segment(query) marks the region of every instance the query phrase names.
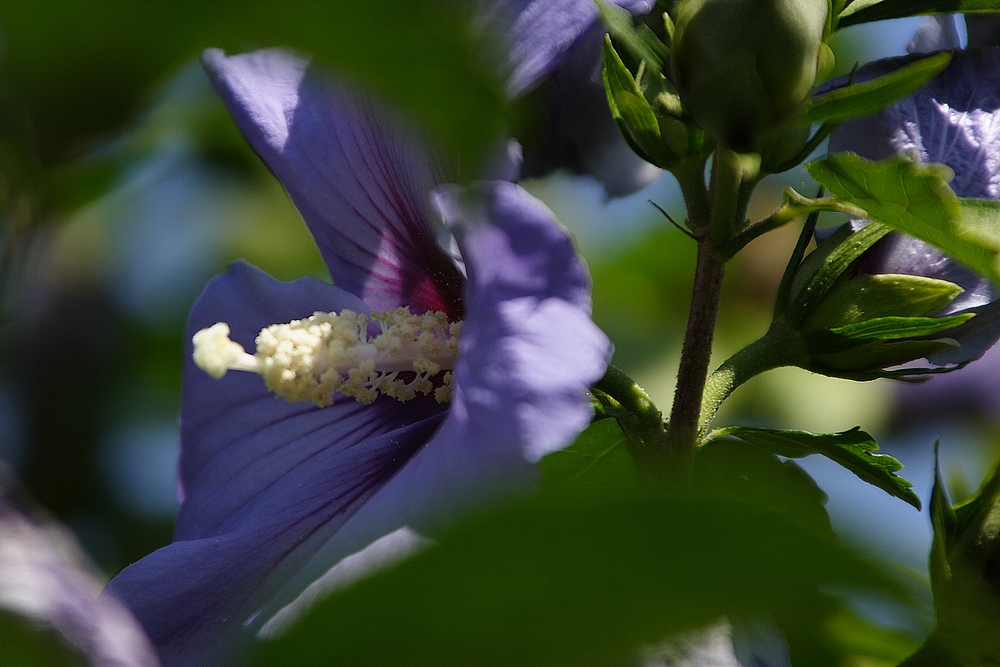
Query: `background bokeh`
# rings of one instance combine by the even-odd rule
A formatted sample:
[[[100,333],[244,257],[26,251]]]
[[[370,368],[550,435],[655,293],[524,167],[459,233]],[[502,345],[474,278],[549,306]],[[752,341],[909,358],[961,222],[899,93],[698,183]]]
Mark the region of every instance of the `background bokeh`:
[[[291,44],[387,93],[413,112],[450,148],[473,162],[502,123],[499,88],[458,30],[462,13],[442,10],[443,2],[361,3],[297,3],[294,11],[276,3],[175,2],[168,5],[46,1],[4,3],[0,11],[0,455],[39,502],[70,527],[107,576],[169,541],[177,507],[175,481],[182,336],[187,311],[207,280],[240,257],[283,279],[326,273],[318,252],[279,184],[251,153],[207,83],[196,58],[201,47],[222,46],[234,52],[271,44]],[[634,196],[608,202],[598,184],[586,178],[559,173],[523,184],[548,203],[576,237],[594,278],[595,319],[617,345],[616,363],[642,383],[664,411],[669,406],[694,265],[694,243],[667,223],[649,200],[682,217],[677,190],[669,174]],[[957,499],[972,492],[1000,449],[1000,355],[993,353],[968,369],[914,389],[883,381],[855,385],[786,368],[755,379],[736,393],[720,419],[738,423],[828,431],[862,425],[907,466],[903,473],[927,502],[932,475],[934,441],[941,439],[944,470]],[[830,497],[828,508],[842,534],[907,570],[926,594],[925,561],[931,532],[928,518],[823,459],[802,461]],[[756,240],[728,271],[717,346],[718,362],[762,333],[768,324],[775,289],[798,230],[789,228]],[[901,53],[921,18],[847,28],[835,40],[840,73],[860,61]],[[778,203],[784,186],[812,189],[807,172],[800,168],[764,184],[751,212],[760,218]],[[926,630],[930,612],[899,621],[915,633]]]

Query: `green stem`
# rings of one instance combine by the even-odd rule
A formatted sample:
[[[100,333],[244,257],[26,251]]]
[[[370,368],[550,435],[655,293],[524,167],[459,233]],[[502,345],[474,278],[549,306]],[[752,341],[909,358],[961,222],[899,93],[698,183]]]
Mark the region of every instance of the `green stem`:
[[[642,388],[631,378],[619,369],[610,365],[605,375],[593,388],[595,395],[606,405],[610,404],[628,414],[621,416],[616,415],[618,422],[629,437],[630,441],[647,462],[655,469],[661,469],[665,467],[664,453],[666,449],[664,442],[666,433],[662,414]]]
[[[691,304],[678,373],[673,404],[664,442],[667,469],[681,483],[690,480],[697,441],[701,407],[710,361],[726,261],[720,257],[719,250],[728,243],[744,219],[752,188],[748,183],[756,179],[759,171],[759,157],[737,154],[720,143],[716,149],[713,163],[712,198],[707,227],[691,225],[694,230],[708,232],[700,237]],[[688,212],[693,224],[700,212]]]
[[[697,233],[705,229],[708,225],[710,213],[707,189],[705,183],[705,168],[706,160],[701,158],[689,158],[680,165],[673,172],[678,181],[688,214],[688,223],[691,230]]]
[[[662,414],[642,388],[629,376],[613,365],[609,365],[604,377],[594,385],[594,388],[606,394],[615,400],[621,408],[636,416],[638,422],[651,429],[663,430],[663,421]]]
[[[774,334],[770,331],[766,335],[742,349],[728,359],[713,372],[706,381],[698,426],[699,437],[704,434],[724,401],[731,395],[734,390],[751,378],[766,371],[792,364],[795,354],[788,337]]]
[[[699,241],[698,257],[691,305],[678,373],[676,390],[666,437],[666,456],[670,470],[681,480],[689,480],[697,441],[698,423],[701,403],[711,357],[712,343],[718,310],[725,265],[717,256],[711,241],[706,237]]]
[[[721,249],[729,243],[736,231],[743,226],[750,198],[759,180],[760,157],[754,154],[738,154],[721,144],[717,147],[713,164],[713,183],[712,204],[708,231],[709,237],[716,248]]]
[[[720,144],[716,151],[713,164],[713,193],[712,206],[709,222],[708,235],[715,247],[722,248],[732,237],[740,221],[736,219],[741,197],[742,171],[737,154]]]
[[[699,246],[691,304],[678,373],[674,399],[665,439],[667,469],[682,483],[690,480],[697,441],[702,400],[711,359],[712,345],[718,312],[725,267],[725,261],[718,252],[727,244],[744,221],[749,200],[759,172],[760,156],[737,154],[720,142],[714,154],[711,202],[711,209],[708,213],[707,226],[695,224],[705,212],[702,208],[689,212],[693,231],[706,233],[699,236]],[[682,182],[682,190],[687,203],[688,195]]]
[[[777,215],[773,215],[751,225],[743,230],[735,236],[720,250],[720,254],[728,260],[752,241],[764,234],[780,227],[791,220]]]

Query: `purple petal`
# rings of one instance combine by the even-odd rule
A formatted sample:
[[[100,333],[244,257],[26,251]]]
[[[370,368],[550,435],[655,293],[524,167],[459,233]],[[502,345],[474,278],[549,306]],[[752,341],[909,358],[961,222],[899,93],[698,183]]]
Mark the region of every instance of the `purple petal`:
[[[611,352],[610,341],[590,320],[590,278],[569,237],[559,226],[549,208],[519,187],[510,183],[492,182],[461,189],[452,186],[435,191],[435,202],[447,221],[454,225],[468,268],[467,313],[456,377],[458,387],[449,420],[461,428],[469,441],[484,449],[507,448],[532,461],[569,443],[586,426],[592,412],[584,397],[586,390],[604,374]]]
[[[995,420],[1000,413],[1000,346],[989,350],[976,362],[956,371],[932,377],[929,381],[922,383],[900,383],[897,387],[897,417],[901,423],[909,426],[941,419],[956,420],[969,416],[986,417]]]
[[[959,364],[979,359],[1000,339],[1000,301],[994,301],[982,306],[966,308],[959,312],[974,312],[976,317],[961,325],[949,330],[943,334],[961,343],[958,349],[947,349],[930,356],[928,360],[937,365]]]
[[[947,163],[957,174],[951,185],[959,196],[1000,199],[1000,49],[991,49],[972,53],[957,53],[948,67],[917,94],[894,105],[887,111],[896,129],[891,141],[897,152],[916,151],[923,162]]]
[[[427,193],[443,179],[440,159],[420,140],[413,128],[376,103],[317,71],[305,60],[286,51],[272,49],[228,57],[215,48],[204,51],[203,62],[210,79],[255,151],[280,179],[311,230],[337,284],[380,311],[408,304],[415,314],[429,309],[446,311],[453,319],[461,319],[461,276],[451,261],[438,247],[427,201]]]
[[[155,667],[159,664],[152,646],[135,619],[118,599],[112,596],[99,596],[102,584],[99,575],[88,562],[72,534],[68,529],[46,518],[7,481],[7,472],[0,461],[0,617],[11,611],[41,628],[52,628],[77,652],[80,659],[95,667]]]
[[[531,101],[538,106],[537,128],[526,138],[524,177],[541,177],[556,169],[567,168],[575,173],[592,175],[604,184],[606,192],[613,197],[631,193],[653,182],[659,175],[659,170],[638,157],[625,142],[608,109],[600,68],[601,46],[606,32],[595,0],[481,0],[477,16],[482,32],[490,38],[500,37],[500,61],[506,61],[507,97],[514,99],[533,91]],[[616,4],[638,15],[650,11],[654,3],[650,0],[612,0]]]
[[[592,0],[485,0],[481,14],[488,31],[507,35],[507,58],[510,74],[507,87],[509,97],[514,98],[523,94],[559,65],[572,45],[599,21],[598,5]],[[621,6],[636,14],[649,12],[654,4],[651,0],[612,0],[612,4]]]
[[[440,424],[446,407],[426,398],[401,403],[385,397],[368,406],[344,397],[322,410],[310,404],[291,405],[269,393],[258,376],[232,371],[218,382],[194,366],[187,342],[182,407],[182,448],[180,474],[185,496],[175,533],[175,542],[125,569],[111,584],[111,589],[126,599],[158,647],[166,665],[202,664],[237,651],[247,637],[244,626],[335,536],[346,521],[388,481],[431,436]],[[353,295],[310,278],[281,284],[248,265],[237,262],[226,275],[213,279],[194,307],[187,332],[188,342],[196,330],[222,320],[230,324],[232,339],[253,350],[253,339],[262,326],[310,315],[316,310],[369,309]],[[340,539],[338,559],[366,546]],[[383,534],[381,527],[372,527],[376,537]]]
[[[506,142],[501,149],[496,151],[486,162],[483,178],[489,180],[502,180],[515,182],[520,179],[523,167],[523,148],[518,141],[511,139]]]
[[[852,150],[870,159],[880,159],[892,154],[915,151],[923,162],[943,162],[955,171],[956,177],[951,185],[959,196],[1000,199],[1000,48],[955,53],[948,67],[919,92],[870,117],[845,122],[831,135],[830,152]],[[906,62],[905,58],[877,62],[859,69],[858,80],[864,81],[892,70]]]
[[[609,340],[590,320],[589,276],[567,236],[546,206],[512,183],[483,183],[469,188],[445,187],[435,191],[435,202],[446,219],[454,225],[470,275],[466,298],[468,312],[463,331],[451,409],[443,426],[406,466],[342,528],[341,535],[352,535],[370,526],[410,525],[422,531],[432,530],[459,512],[530,489],[537,472],[532,464],[545,454],[569,444],[587,425],[593,413],[585,397],[586,390],[603,375],[612,350]]]

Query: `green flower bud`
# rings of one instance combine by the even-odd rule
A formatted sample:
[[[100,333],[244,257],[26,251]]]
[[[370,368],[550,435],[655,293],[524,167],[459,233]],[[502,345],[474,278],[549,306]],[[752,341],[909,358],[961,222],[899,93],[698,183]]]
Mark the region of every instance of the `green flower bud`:
[[[963,290],[950,282],[917,276],[884,274],[880,275],[860,275],[838,284],[799,328],[806,348],[813,358],[814,370],[825,369],[826,374],[849,373],[877,373],[883,369],[907,363],[955,346],[955,342],[942,333],[969,319],[971,315],[934,317]]]
[[[800,262],[779,296],[779,309],[766,338],[787,357],[784,363],[829,376],[863,380],[885,377],[913,378],[932,372],[943,372],[951,369],[893,368],[957,346],[957,342],[950,337],[955,328],[973,317],[972,313],[939,315],[963,290],[951,282],[920,276],[896,274],[855,274],[857,258],[887,233],[888,229],[877,222],[857,228],[846,224]]]
[[[976,495],[955,507],[951,507],[938,474],[931,500],[931,515],[934,531],[930,563],[930,570],[937,624],[931,639],[954,658],[953,663],[965,665],[1000,665],[1000,539],[1000,468],[996,468]]]
[[[734,150],[741,152],[757,151],[759,142],[795,116],[815,83],[818,71],[828,60],[824,40],[829,31],[830,0],[682,0],[677,5],[676,24],[671,55],[672,78],[679,91],[686,109],[707,132],[723,140]]]

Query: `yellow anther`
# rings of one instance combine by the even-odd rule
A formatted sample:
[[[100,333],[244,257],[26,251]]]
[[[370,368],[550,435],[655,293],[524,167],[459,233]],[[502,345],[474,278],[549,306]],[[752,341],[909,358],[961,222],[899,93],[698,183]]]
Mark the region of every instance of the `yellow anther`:
[[[255,358],[245,352],[243,347],[229,339],[230,327],[225,323],[221,322],[197,332],[193,337],[194,351],[193,357],[197,366],[216,379],[220,379],[231,369],[257,371],[257,363]]]
[[[332,404],[337,393],[353,397],[361,403],[371,403],[381,394],[406,402],[419,394],[432,394],[440,403],[450,400],[452,377],[450,371],[439,377],[442,371],[455,367],[461,323],[451,323],[443,312],[434,311],[418,316],[412,315],[406,307],[389,311],[373,312],[370,316],[347,310],[336,313],[317,312],[308,318],[265,327],[256,338],[256,355],[250,355],[238,344],[229,339],[229,327],[223,322],[198,332],[194,337],[196,365],[218,379],[231,369],[254,372],[262,376],[268,389],[290,402],[310,401],[321,407]],[[370,336],[369,325],[380,333]]]
[[[435,398],[438,403],[444,403],[450,401],[452,396],[452,388],[454,377],[452,372],[446,372],[442,380],[443,384],[435,390]]]

